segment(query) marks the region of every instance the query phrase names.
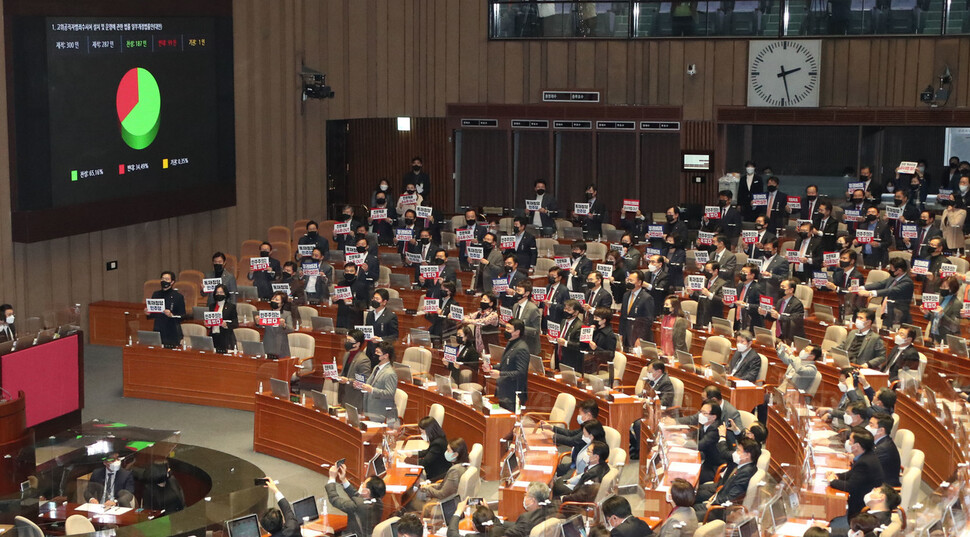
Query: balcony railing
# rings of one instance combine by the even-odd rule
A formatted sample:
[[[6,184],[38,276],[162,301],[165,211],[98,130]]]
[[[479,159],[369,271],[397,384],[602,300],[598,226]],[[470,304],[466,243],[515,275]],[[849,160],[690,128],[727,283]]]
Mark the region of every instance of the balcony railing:
[[[521,0],[517,1],[489,1],[489,34],[491,39],[617,39],[695,37],[779,37],[970,34],[970,0],[761,0],[556,2]]]

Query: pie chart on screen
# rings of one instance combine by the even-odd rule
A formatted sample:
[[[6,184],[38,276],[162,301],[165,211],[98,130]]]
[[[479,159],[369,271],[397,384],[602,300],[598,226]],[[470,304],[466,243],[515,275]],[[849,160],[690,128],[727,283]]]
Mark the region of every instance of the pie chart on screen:
[[[122,138],[129,147],[138,150],[146,148],[153,142],[158,132],[160,121],[160,109],[161,101],[159,87],[154,77],[148,70],[139,67],[130,69],[122,78],[118,87],[116,99],[117,114]]]

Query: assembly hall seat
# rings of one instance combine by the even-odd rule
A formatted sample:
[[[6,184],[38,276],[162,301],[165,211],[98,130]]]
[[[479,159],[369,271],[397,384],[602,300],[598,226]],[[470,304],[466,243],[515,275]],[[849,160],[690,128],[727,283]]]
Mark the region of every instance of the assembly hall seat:
[[[826,328],[824,337],[821,345],[822,351],[827,352],[832,348],[837,347],[843,343],[847,336],[847,330],[844,326],[838,325],[831,325]]]
[[[196,284],[199,290],[203,289],[203,284],[204,274],[202,271],[191,269],[187,269],[179,272],[177,280],[182,281],[187,281]]]
[[[270,226],[267,231],[267,239],[270,243],[283,242],[290,244],[292,239],[291,230],[285,226]]]
[[[469,452],[469,465],[480,469],[481,467],[483,455],[483,446],[479,443],[474,443]]]
[[[250,328],[242,327],[244,328],[236,328],[233,333],[237,342],[245,341],[256,342],[260,341],[260,335],[258,331],[254,329]]]
[[[694,537],[724,537],[726,525],[724,521],[720,520],[715,520],[701,525],[694,531]]]
[[[242,241],[239,256],[239,260],[246,260],[247,264],[243,267],[246,272],[249,268],[248,261],[249,257],[259,257],[259,247],[262,241],[251,239]]]
[[[194,307],[197,306],[200,298],[200,287],[193,282],[189,281],[175,281],[174,286],[175,290],[184,297],[185,307],[187,314],[191,312]]]
[[[707,339],[701,355],[701,364],[706,366],[713,361],[723,365],[726,365],[730,359],[732,350],[730,340],[722,336],[712,336]]]
[[[143,285],[143,289],[144,299],[149,299],[155,291],[160,290],[160,284],[161,280],[160,279],[154,279],[146,280]]]
[[[292,254],[292,247],[288,238],[284,241],[271,241],[271,245],[273,248],[270,257],[279,261],[281,265],[284,263],[293,259]]]

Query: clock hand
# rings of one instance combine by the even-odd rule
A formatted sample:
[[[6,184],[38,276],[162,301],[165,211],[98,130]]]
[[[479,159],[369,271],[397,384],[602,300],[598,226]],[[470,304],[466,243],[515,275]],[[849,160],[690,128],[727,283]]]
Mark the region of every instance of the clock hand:
[[[792,74],[801,70],[802,69],[801,67],[786,71],[782,68],[782,72],[777,75],[776,76],[780,78],[785,77],[789,74]]]
[[[783,64],[780,67],[780,72],[777,76],[783,79],[784,86],[786,93],[786,98],[790,104],[791,100],[789,93],[789,89],[787,83],[787,74],[785,70]]]

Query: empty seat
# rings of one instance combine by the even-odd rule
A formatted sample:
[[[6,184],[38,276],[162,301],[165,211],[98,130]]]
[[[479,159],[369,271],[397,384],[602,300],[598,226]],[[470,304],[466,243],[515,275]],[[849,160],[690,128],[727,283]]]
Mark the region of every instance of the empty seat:
[[[271,243],[275,243],[280,242],[291,243],[292,239],[291,230],[285,226],[272,226],[268,228],[267,235],[267,240]]]
[[[192,281],[175,281],[174,286],[175,290],[184,297],[186,313],[190,313],[195,306],[200,302],[200,287]]]
[[[180,271],[177,280],[182,281],[188,281],[196,284],[197,288],[201,290],[203,286],[204,273],[202,271],[191,269]]]
[[[250,328],[236,328],[233,333],[237,342],[246,341],[260,341],[260,335],[258,331],[254,329]]]

